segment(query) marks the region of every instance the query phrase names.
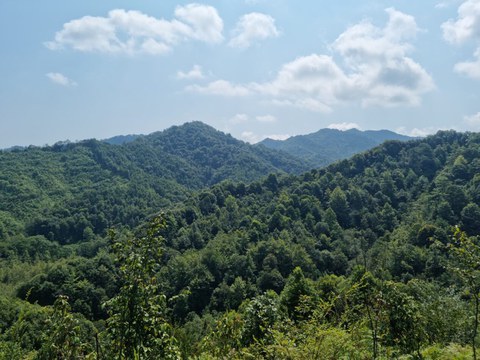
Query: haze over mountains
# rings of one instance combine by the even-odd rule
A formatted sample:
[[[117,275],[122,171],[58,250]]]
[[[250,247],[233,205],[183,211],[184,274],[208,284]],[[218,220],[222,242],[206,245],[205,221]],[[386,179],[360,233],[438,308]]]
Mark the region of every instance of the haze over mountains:
[[[308,162],[313,168],[327,165],[337,160],[344,159],[349,157],[355,154],[372,148],[388,140],[396,140],[405,141],[413,138],[407,136],[398,134],[388,130],[373,130],[361,131],[356,129],[352,129],[344,131],[333,129],[322,129],[317,132],[311,134],[294,136],[284,140],[275,140],[267,138],[259,143],[269,148],[281,150],[298,157]]]

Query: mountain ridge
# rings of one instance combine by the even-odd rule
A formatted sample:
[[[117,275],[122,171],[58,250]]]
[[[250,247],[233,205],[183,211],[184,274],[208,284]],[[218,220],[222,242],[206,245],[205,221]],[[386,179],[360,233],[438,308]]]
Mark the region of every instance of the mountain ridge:
[[[235,139],[204,124],[188,123],[168,130],[140,137],[121,145],[113,145],[93,139],[76,142],[59,142],[52,146],[26,148],[21,150],[0,152],[0,233],[12,235],[20,233],[31,235],[43,235],[49,239],[63,243],[76,242],[95,234],[103,234],[106,229],[116,224],[136,226],[145,216],[176,202],[187,199],[191,192],[228,179],[238,181],[252,181],[273,172],[285,172],[299,173],[306,170],[305,165],[290,155],[269,149],[258,148]]]
[[[361,131],[357,129],[351,129],[344,131],[326,128],[310,134],[293,136],[285,140],[275,140],[267,138],[259,143],[260,144],[273,149],[282,150],[290,154],[301,158],[307,161],[314,167],[321,167],[329,164],[335,161],[347,158],[357,153],[365,151],[379,145],[385,141],[391,140],[406,141],[414,139],[414,138],[399,134],[389,130],[371,130]]]

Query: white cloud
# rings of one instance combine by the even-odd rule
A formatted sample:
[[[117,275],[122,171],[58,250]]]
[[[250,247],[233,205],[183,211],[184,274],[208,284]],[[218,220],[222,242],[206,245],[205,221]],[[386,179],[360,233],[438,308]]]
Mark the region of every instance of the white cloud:
[[[217,80],[210,83],[205,86],[195,85],[186,86],[186,90],[192,92],[196,92],[201,94],[205,94],[223,96],[229,97],[242,96],[246,96],[251,94],[250,89],[246,86],[240,85],[236,85],[224,80]]]
[[[193,80],[204,79],[205,77],[203,74],[201,66],[195,64],[191,70],[186,72],[180,71],[177,72],[177,78],[183,80]]]
[[[263,115],[261,116],[257,116],[256,119],[257,121],[267,123],[273,123],[277,121],[277,118],[275,116],[271,115]]]
[[[463,2],[458,9],[458,16],[456,20],[451,19],[444,23],[442,25],[444,39],[449,43],[458,45],[463,44],[469,41],[473,41],[480,42],[480,0],[468,0]],[[474,54],[474,61],[466,61],[455,64],[454,71],[463,75],[476,79],[480,79],[480,44]]]
[[[466,116],[465,115],[464,121],[468,126],[469,128],[474,130],[477,131],[480,129],[480,112],[477,113],[472,115]]]
[[[442,24],[443,34],[445,40],[453,44],[461,44],[473,38],[480,38],[480,0],[468,0],[463,2],[458,9],[458,18],[455,20],[451,19]]]
[[[262,138],[258,135],[257,135],[250,131],[245,131],[241,133],[240,137],[245,141],[251,144],[257,143],[258,142],[262,140]]]
[[[461,74],[471,78],[480,80],[480,46],[476,51],[474,55],[476,60],[470,61],[456,63],[454,67],[454,71]]]
[[[195,39],[209,43],[218,43],[223,41],[223,37],[222,33],[223,29],[223,21],[214,7],[193,3],[195,4],[189,4],[185,6],[178,6],[175,11],[175,16],[187,24],[191,26],[191,32],[189,36]]]
[[[266,136],[263,138],[269,138],[273,140],[285,140],[291,137],[291,135],[287,134],[273,134],[271,135]]]
[[[429,74],[417,63],[407,55],[413,50],[413,46],[409,41],[415,37],[419,29],[413,16],[402,13],[392,8],[387,8],[389,20],[384,28],[379,28],[368,22],[363,22],[351,27],[338,37],[332,45],[332,49],[342,56],[350,75],[348,76],[349,86],[342,91],[338,99],[347,100],[352,97],[360,101],[363,106],[382,106],[386,107],[403,105],[412,106],[418,105],[421,101],[421,95],[433,89],[435,84]]]
[[[150,16],[138,11],[128,11],[121,9],[111,10],[106,17],[99,17],[87,16],[65,23],[62,29],[56,33],[53,41],[46,42],[45,46],[52,50],[68,48],[83,52],[90,52],[124,54],[132,55],[140,53],[155,55],[161,55],[171,51],[172,47],[183,41],[196,40],[208,43],[217,43],[222,41],[223,22],[216,9],[210,6],[195,4],[177,7],[175,11],[176,19],[170,20],[160,19]]]
[[[234,34],[229,43],[230,47],[241,48],[248,48],[255,42],[269,38],[279,36],[279,32],[276,27],[274,18],[268,15],[260,13],[250,13],[242,16],[239,20],[233,32]]]
[[[252,144],[257,143],[261,141],[266,138],[269,138],[273,140],[283,140],[287,139],[292,136],[288,134],[279,134],[263,135],[259,135],[254,133],[250,131],[245,131],[241,133],[240,138],[247,142],[251,143]]]
[[[396,134],[397,133],[412,137],[426,137],[426,136],[434,134],[441,130],[448,130],[448,128],[444,127],[436,127],[416,128],[408,129],[405,127],[400,127],[395,130]]]
[[[443,0],[435,5],[435,8],[438,9],[445,9],[451,6],[455,5],[460,2],[462,1],[460,0]]]
[[[247,114],[241,113],[237,113],[239,114],[236,114],[231,118],[227,121],[231,124],[236,125],[249,122],[251,120],[249,116]],[[255,117],[254,119],[259,122],[266,123],[273,123],[277,121],[277,118],[272,115],[269,114],[265,115],[260,115]]]
[[[258,92],[278,96],[286,95],[286,98],[291,101],[305,98],[306,97],[312,97],[316,99],[322,99],[324,103],[331,103],[336,101],[336,92],[345,86],[348,79],[343,72],[335,63],[331,57],[323,55],[318,55],[314,54],[312,55],[298,58],[293,61],[282,66],[275,79],[269,83],[255,84],[253,86]]]
[[[435,6],[436,9],[442,9],[447,8],[449,4],[446,2],[439,2],[441,3],[437,3]]]
[[[249,118],[249,116],[248,115],[239,113],[239,114],[234,115],[233,117],[228,120],[229,123],[234,124],[234,125],[243,123],[248,122]]]
[[[389,19],[385,27],[379,28],[366,20],[349,28],[336,39],[331,46],[332,52],[342,58],[342,62],[335,61],[333,56],[316,54],[300,57],[283,65],[274,78],[270,82],[235,85],[222,79],[203,87],[198,86],[190,89],[204,94],[220,94],[216,89],[219,82],[238,91],[228,91],[230,95],[241,95],[254,94],[263,96],[273,103],[282,106],[290,106],[317,112],[331,112],[335,106],[346,104],[359,104],[365,107],[372,106],[388,107],[399,106],[414,106],[420,104],[422,95],[434,89],[434,81],[423,67],[407,55],[414,49],[410,41],[414,39],[419,30],[414,18],[391,8],[386,9]]]
[[[334,129],[342,131],[344,131],[352,129],[360,129],[360,127],[359,125],[355,123],[350,123],[344,122],[342,123],[333,123],[327,126],[328,129]]]
[[[55,84],[68,87],[69,86],[77,86],[77,83],[64,75],[60,73],[54,72],[56,73],[51,72],[46,74],[47,78],[49,78],[51,82],[55,83]]]

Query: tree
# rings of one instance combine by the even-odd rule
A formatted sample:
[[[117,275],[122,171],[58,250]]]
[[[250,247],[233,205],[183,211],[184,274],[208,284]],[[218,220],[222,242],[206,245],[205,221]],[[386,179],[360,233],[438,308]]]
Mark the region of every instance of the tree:
[[[314,294],[313,287],[307,278],[306,280],[300,267],[296,267],[288,278],[285,286],[280,296],[280,303],[285,306],[291,319],[300,320],[305,314],[301,313],[306,309],[300,309],[300,305],[302,305],[302,301],[310,302]]]
[[[371,333],[372,343],[372,355],[374,360],[378,357],[379,349],[379,343],[385,320],[385,308],[386,306],[383,294],[380,281],[374,277],[371,273],[360,267],[357,267],[352,274],[352,281],[353,283],[350,292],[351,301],[353,301],[353,309],[355,314],[357,312],[365,314],[369,329]]]
[[[330,195],[329,202],[330,207],[335,213],[337,217],[338,221],[342,227],[347,227],[349,224],[349,207],[346,196],[342,189],[340,187],[336,187]]]
[[[254,298],[246,307],[244,317],[244,325],[243,329],[242,340],[245,345],[248,345],[255,341],[265,341],[268,343],[271,339],[274,324],[280,319],[279,300],[278,296],[275,292],[270,290],[265,293]]]
[[[107,329],[112,354],[115,359],[178,359],[180,355],[174,338],[171,334],[171,327],[165,318],[166,308],[166,297],[161,292],[156,277],[160,264],[163,239],[159,234],[166,224],[161,216],[154,218],[150,223],[144,236],[138,237],[130,237],[124,240],[117,240],[114,233],[110,234],[113,242],[112,248],[119,266],[120,276],[123,283],[120,289],[119,294],[107,303],[110,317],[107,322]]]
[[[470,203],[464,207],[461,213],[463,227],[468,234],[475,235],[480,234],[480,207],[474,203]]]
[[[478,331],[480,310],[480,239],[477,237],[468,237],[465,232],[461,231],[457,226],[453,236],[453,241],[448,246],[449,251],[453,258],[451,269],[458,274],[460,278],[465,284],[470,294],[473,305],[474,318],[471,331],[471,342],[473,354],[473,358],[477,360],[476,347],[476,339]]]
[[[48,321],[49,325],[46,332],[46,337],[43,342],[43,345],[36,358],[40,360],[55,359],[84,359],[87,353],[92,352],[93,348],[91,344],[82,342],[81,335],[81,325],[78,319],[76,319],[70,311],[70,306],[68,302],[68,297],[60,295],[55,302],[52,316]]]

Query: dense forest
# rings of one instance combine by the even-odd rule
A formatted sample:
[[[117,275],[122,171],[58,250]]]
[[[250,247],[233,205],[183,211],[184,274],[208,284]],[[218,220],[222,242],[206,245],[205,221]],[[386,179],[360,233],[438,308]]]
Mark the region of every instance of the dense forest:
[[[114,145],[95,140],[88,140],[77,143],[59,143],[52,146],[0,152],[0,238],[4,232],[8,235],[24,234],[28,236],[41,235],[48,239],[65,244],[91,239],[95,234],[105,235],[107,229],[118,224],[133,227],[137,225],[146,217],[169,205],[188,198],[191,192],[217,183],[226,179],[235,179],[241,181],[251,181],[271,173],[300,173],[308,168],[300,160],[282,152],[249,145],[199,122],[193,122],[139,138],[123,145]]]
[[[233,140],[216,142],[201,129],[202,134],[214,143],[200,155],[195,151],[202,145],[188,141],[179,144],[166,132],[138,139],[120,146],[91,141],[0,154],[1,173],[0,252],[0,358],[11,359],[263,359],[476,359],[480,300],[480,134],[445,131],[418,141],[389,141],[369,151],[323,168],[303,172],[294,158],[259,147],[254,150]],[[195,132],[204,126],[194,122],[192,126],[172,128],[171,132]],[[152,152],[133,152],[150,141]],[[167,177],[169,167],[172,174],[179,169],[187,171],[184,175]],[[234,158],[239,146],[245,149],[240,158]],[[102,213],[105,221],[98,227],[97,215]],[[85,226],[76,227],[79,222],[78,217],[85,218]]]

